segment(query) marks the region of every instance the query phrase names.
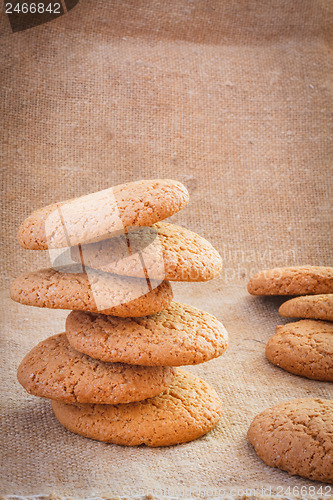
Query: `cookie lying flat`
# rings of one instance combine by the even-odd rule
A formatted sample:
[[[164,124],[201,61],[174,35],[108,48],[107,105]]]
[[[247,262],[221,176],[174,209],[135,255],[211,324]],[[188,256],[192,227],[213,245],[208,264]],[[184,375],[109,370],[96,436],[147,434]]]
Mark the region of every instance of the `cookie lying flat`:
[[[147,227],[129,231],[127,235],[112,238],[91,244],[83,245],[80,252],[78,247],[72,247],[71,252],[72,257],[75,262],[81,262],[81,257],[87,266],[107,272],[126,276],[141,277],[143,272],[142,265],[143,261],[150,279],[166,279],[172,281],[206,281],[214,278],[220,273],[222,266],[222,260],[219,254],[208,241],[195,233],[177,225],[165,223],[158,223],[151,227]]]
[[[10,293],[12,299],[26,305],[59,309],[70,309],[97,312],[124,317],[131,316],[135,317],[153,314],[167,307],[172,298],[172,290],[169,282],[165,281],[150,291],[146,280],[135,278],[127,278],[90,270],[86,273],[74,272],[76,268],[68,267],[61,272],[53,269],[45,269],[22,275],[14,280],[11,286]]]
[[[171,302],[167,309],[153,315],[139,318],[122,318],[75,311],[71,312],[66,321],[66,334],[72,347],[90,356],[104,361],[121,362],[142,365],[157,365],[176,366],[202,363],[210,359],[220,356],[227,348],[228,336],[224,327],[214,316],[190,306],[175,302]]]
[[[290,473],[314,480],[331,483],[333,482],[333,401],[329,400],[306,398],[301,398],[279,404],[264,411],[254,419],[248,431],[248,438],[254,447],[257,454],[267,465],[281,469]]]
[[[180,182],[166,179],[158,179],[156,180],[145,180],[119,185],[111,188],[74,199],[50,205],[33,212],[21,225],[18,232],[18,242],[23,248],[34,249],[60,248],[103,239],[116,231],[121,231],[128,226],[149,226],[172,215],[180,210],[190,200],[186,189]]]
[[[127,446],[135,446],[143,444],[153,447],[166,446],[187,442],[202,436],[215,427],[220,418],[222,411],[222,406],[214,389],[201,379],[179,368],[172,384],[164,393],[142,402],[118,405],[71,405],[52,401],[52,406],[56,417],[63,426],[74,433],[97,440]]]
[[[250,279],[248,285],[248,292],[253,295],[301,295],[320,294],[333,293],[333,267],[303,266],[296,266],[298,267],[280,268],[262,271]]]
[[[280,306],[279,311],[280,315],[285,317],[308,318],[319,319],[333,321],[333,294],[322,294],[320,295],[300,296],[285,302]]]
[[[321,321],[309,320],[303,320],[276,327],[276,333],[268,342],[266,346],[266,356],[269,361],[278,366],[294,374],[303,376],[311,379],[327,381],[333,381],[333,323]]]
[[[166,389],[173,380],[175,372],[173,368],[167,367],[147,367],[128,365],[117,363],[105,363],[91,358],[72,349],[69,344],[65,334],[59,334],[42,341],[27,354],[19,366],[17,375],[20,383],[30,394],[70,403],[97,403],[110,404],[125,403],[142,400],[157,395]]]

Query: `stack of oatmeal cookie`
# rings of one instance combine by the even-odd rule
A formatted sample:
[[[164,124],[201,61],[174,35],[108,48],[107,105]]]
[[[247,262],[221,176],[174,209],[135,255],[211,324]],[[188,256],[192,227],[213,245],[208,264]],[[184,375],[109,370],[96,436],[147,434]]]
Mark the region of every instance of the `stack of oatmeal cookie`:
[[[276,327],[276,332],[266,345],[266,356],[269,361],[291,373],[311,379],[329,382],[333,380],[333,267],[298,266],[296,267],[278,268],[262,271],[251,278],[248,284],[248,291],[253,295],[266,296],[271,295],[298,296],[284,302],[278,310],[282,316],[294,318],[307,318]],[[254,418],[248,430],[248,438],[257,454],[267,465],[314,480],[333,483],[333,401],[316,397],[299,398],[281,403],[265,410]]]
[[[207,281],[218,275],[222,265],[220,256],[208,241],[187,229],[161,221],[182,209],[188,202],[188,192],[181,183],[169,180],[146,180],[122,185],[76,199],[48,206],[31,214],[20,227],[18,237],[21,246],[28,249],[49,249],[52,268],[25,274],[16,279],[11,286],[11,299],[26,305],[73,310],[66,319],[66,332],[51,337],[38,344],[24,359],[18,368],[18,380],[29,393],[51,399],[54,413],[61,424],[74,433],[102,441],[125,445],[165,446],[189,441],[203,435],[216,425],[221,415],[221,404],[215,391],[207,383],[177,366],[198,364],[221,355],[227,347],[228,337],[225,328],[214,316],[193,307],[173,301],[171,281]]]
[[[260,272],[251,278],[248,284],[248,291],[253,295],[268,295],[297,296],[281,304],[279,311],[280,315],[284,317],[299,318],[306,318],[299,321],[277,326],[275,335],[269,340],[266,346],[266,357],[272,363],[294,374],[317,380],[333,382],[333,268],[320,266],[296,266],[285,268],[277,268]]]

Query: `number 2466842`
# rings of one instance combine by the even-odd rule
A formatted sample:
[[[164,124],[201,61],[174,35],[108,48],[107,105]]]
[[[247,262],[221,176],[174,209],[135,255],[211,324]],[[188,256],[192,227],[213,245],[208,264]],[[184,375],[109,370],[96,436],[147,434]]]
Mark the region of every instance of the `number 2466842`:
[[[6,13],[9,14],[17,13],[28,14],[28,13],[33,14],[41,14],[45,13],[56,14],[61,14],[61,4],[57,2],[53,3],[51,2],[46,5],[43,3],[29,3],[26,2],[22,3],[6,3],[5,5]]]

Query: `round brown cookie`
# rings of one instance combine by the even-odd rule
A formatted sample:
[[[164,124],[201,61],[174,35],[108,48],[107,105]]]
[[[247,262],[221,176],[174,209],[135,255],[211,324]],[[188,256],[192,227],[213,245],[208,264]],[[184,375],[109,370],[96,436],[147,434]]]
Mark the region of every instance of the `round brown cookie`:
[[[329,322],[310,320],[303,320],[276,327],[276,333],[268,342],[266,346],[266,356],[269,361],[278,366],[294,374],[303,376],[311,379],[327,381],[333,381],[333,324]]]
[[[171,302],[167,309],[153,315],[139,318],[122,318],[76,311],[71,312],[66,321],[66,334],[72,347],[90,356],[101,360],[151,366],[163,365],[170,366],[176,366],[202,363],[221,355],[227,347],[228,335],[224,327],[214,316],[193,307],[175,302]]]
[[[123,230],[126,226],[149,226],[172,215],[180,210],[189,200],[187,189],[179,182],[167,179],[157,179],[155,180],[143,180],[120,185],[81,197],[49,205],[34,212],[23,222],[18,231],[18,242],[23,248],[34,249],[60,248],[103,239],[112,233]]]
[[[175,369],[168,367],[148,367],[129,365],[118,363],[105,363],[91,358],[72,349],[65,334],[59,334],[48,338],[37,345],[27,354],[19,366],[17,376],[20,383],[30,394],[70,403],[92,403],[111,404],[126,403],[143,400],[161,393],[169,386],[175,376]]]
[[[141,402],[117,405],[72,405],[52,401],[52,406],[56,417],[63,426],[74,433],[97,440],[127,446],[135,446],[143,444],[153,447],[166,446],[187,442],[198,438],[214,428],[221,416],[222,410],[222,405],[214,389],[201,379],[183,370],[178,369],[171,386],[161,394]]]
[[[333,400],[301,398],[279,404],[264,411],[256,417],[251,424],[247,435],[257,454],[267,465],[281,469],[290,473],[314,480],[331,483],[333,482]]]
[[[10,288],[11,299],[26,305],[59,309],[70,309],[96,312],[124,317],[130,316],[134,317],[153,314],[167,307],[172,299],[172,290],[169,282],[164,281],[150,291],[147,281],[143,279],[122,277],[86,269],[88,273],[74,272],[75,268],[71,266],[59,271],[52,269],[44,269],[22,275],[15,279]]]
[[[308,318],[319,319],[333,321],[333,294],[322,294],[320,295],[300,296],[287,301],[282,304],[279,309],[280,315],[285,317]]]
[[[333,293],[333,267],[303,266],[296,266],[298,267],[279,268],[262,271],[257,274],[250,279],[248,285],[248,292],[253,295],[299,295],[320,294]]]
[[[89,244],[83,245],[80,252],[79,247],[72,247],[71,252],[73,260],[80,263],[83,258],[83,263],[89,267],[120,275],[139,277],[143,276],[143,261],[150,279],[166,279],[172,281],[206,281],[214,278],[220,273],[222,266],[222,260],[219,254],[207,240],[187,229],[179,226],[162,222],[156,224],[152,227],[139,228],[128,232],[128,234]]]

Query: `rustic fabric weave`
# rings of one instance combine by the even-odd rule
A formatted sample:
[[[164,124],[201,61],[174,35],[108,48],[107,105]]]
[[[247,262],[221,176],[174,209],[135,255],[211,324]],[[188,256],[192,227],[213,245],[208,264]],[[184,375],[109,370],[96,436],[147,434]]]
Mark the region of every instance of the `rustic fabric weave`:
[[[6,497],[88,498],[141,497],[212,498],[273,497],[278,494],[293,498],[313,492],[333,493],[322,485],[269,468],[258,459],[246,438],[246,431],[255,414],[278,402],[305,396],[333,398],[332,384],[307,380],[280,370],[265,359],[265,344],[277,325],[289,321],[279,317],[277,310],[282,300],[253,298],[246,293],[246,282],[252,273],[262,268],[299,264],[332,265],[332,112],[333,90],[332,73],[333,5],[329,0],[174,0],[170,2],[155,0],[81,0],[76,7],[52,22],[13,34],[2,4],[0,20],[1,60],[1,170],[3,185],[1,264],[2,348],[1,381],[2,494]],[[109,445],[74,436],[60,427],[53,415],[48,401],[28,396],[16,381],[16,369],[24,354],[40,340],[63,330],[66,312],[36,309],[10,302],[7,285],[19,273],[48,265],[48,252],[22,250],[15,241],[18,225],[31,211],[44,205],[142,178],[172,178],[184,182],[191,194],[190,205],[171,219],[211,240],[225,260],[221,277],[209,283],[174,284],[175,298],[211,312],[224,323],[230,333],[230,346],[225,356],[190,369],[213,385],[223,401],[224,413],[215,431],[194,442],[164,449],[128,448]]]

